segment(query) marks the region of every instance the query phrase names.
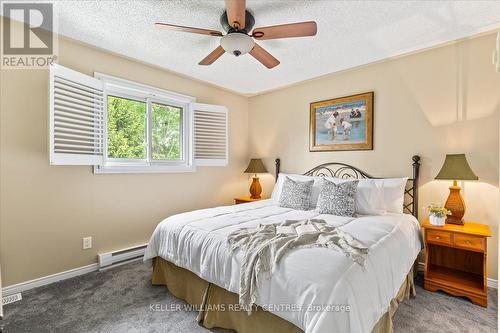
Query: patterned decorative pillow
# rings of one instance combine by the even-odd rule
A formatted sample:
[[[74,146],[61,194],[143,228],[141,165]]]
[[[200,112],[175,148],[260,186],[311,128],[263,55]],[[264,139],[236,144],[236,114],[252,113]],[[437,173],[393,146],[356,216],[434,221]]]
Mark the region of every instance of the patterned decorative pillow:
[[[296,181],[288,177],[287,176],[283,183],[282,192],[279,201],[281,207],[284,207],[301,210],[308,210],[310,206],[310,201],[314,180],[306,181]]]
[[[320,192],[317,206],[319,209],[320,214],[330,214],[340,216],[344,216],[355,217],[356,207],[356,193],[358,184],[358,180],[349,181],[336,184],[333,182],[324,179]]]

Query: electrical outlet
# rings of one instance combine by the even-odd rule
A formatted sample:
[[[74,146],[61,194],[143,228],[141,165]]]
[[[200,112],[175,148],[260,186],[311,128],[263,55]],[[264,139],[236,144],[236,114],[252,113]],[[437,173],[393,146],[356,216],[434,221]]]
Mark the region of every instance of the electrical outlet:
[[[83,250],[92,248],[92,237],[88,236],[90,237],[84,237],[83,240]]]

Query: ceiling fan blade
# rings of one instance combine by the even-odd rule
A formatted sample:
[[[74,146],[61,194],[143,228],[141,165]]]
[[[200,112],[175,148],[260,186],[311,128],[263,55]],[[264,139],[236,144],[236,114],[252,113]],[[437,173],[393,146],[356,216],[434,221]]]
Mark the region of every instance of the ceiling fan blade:
[[[200,60],[199,65],[210,65],[214,62],[221,56],[225,53],[225,50],[220,46],[219,46],[206,57],[201,61]]]
[[[223,36],[221,32],[215,30],[198,28],[183,26],[176,25],[163,23],[154,23],[157,28],[174,31],[186,32],[200,34],[212,36],[219,36],[217,37]]]
[[[304,22],[287,24],[272,26],[257,28],[253,30],[252,35],[255,39],[260,40],[264,40],[284,38],[313,36],[317,34],[317,26],[316,22],[312,21],[307,21],[309,22]]]
[[[246,24],[245,20],[246,12],[246,0],[226,0],[226,8],[228,20],[229,25],[233,27],[238,26],[236,27],[240,29],[244,29]]]
[[[257,44],[255,44],[254,48],[249,52],[252,56],[260,62],[269,69],[270,69],[278,65],[280,62],[263,48]]]

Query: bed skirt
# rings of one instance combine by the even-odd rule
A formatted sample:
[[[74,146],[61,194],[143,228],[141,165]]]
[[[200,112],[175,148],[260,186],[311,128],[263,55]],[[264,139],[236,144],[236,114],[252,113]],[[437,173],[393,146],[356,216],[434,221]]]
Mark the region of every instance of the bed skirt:
[[[179,267],[157,256],[153,261],[152,285],[165,285],[173,295],[185,301],[199,311],[197,319],[201,325],[207,328],[220,328],[236,330],[238,333],[267,332],[292,333],[304,333],[301,329],[291,323],[272,313],[259,308],[250,315],[247,315],[246,311],[228,311],[238,303],[238,295],[204,280],[188,270]],[[400,302],[416,294],[413,276],[414,267],[408,274],[397,295],[391,302],[389,309],[379,320],[372,330],[372,333],[389,333],[393,332],[392,318]]]

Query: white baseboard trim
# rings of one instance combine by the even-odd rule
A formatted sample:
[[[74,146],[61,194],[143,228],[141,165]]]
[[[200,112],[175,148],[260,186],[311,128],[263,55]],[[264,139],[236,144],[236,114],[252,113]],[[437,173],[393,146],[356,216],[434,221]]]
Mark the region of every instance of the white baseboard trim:
[[[8,296],[14,294],[23,292],[27,290],[46,285],[59,281],[67,279],[92,272],[98,270],[98,264],[94,263],[89,265],[80,267],[66,271],[31,280],[8,286],[2,288],[3,296]]]
[[[498,289],[498,280],[490,278],[487,278],[487,286],[490,288]],[[424,265],[426,265],[422,262],[419,262],[418,265],[418,270],[420,271],[424,271]]]

